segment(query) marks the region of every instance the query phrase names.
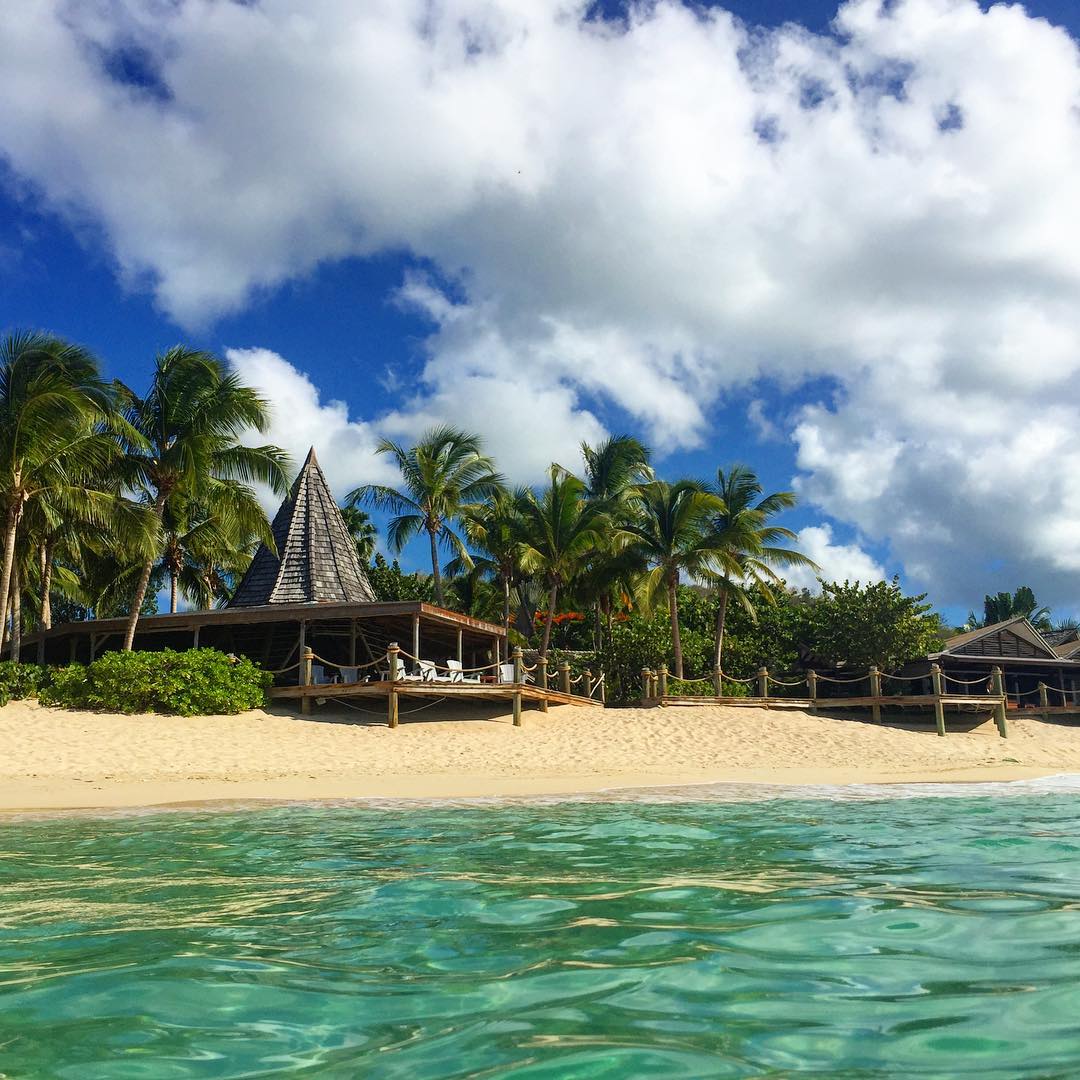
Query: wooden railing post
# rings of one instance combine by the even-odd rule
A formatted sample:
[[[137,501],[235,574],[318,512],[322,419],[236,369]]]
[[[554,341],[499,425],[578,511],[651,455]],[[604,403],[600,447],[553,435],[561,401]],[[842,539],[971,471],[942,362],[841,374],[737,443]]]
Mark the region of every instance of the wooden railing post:
[[[309,687],[312,683],[312,674],[313,652],[310,647],[305,646],[302,651],[299,672],[299,682],[302,687]],[[311,700],[309,694],[303,693],[300,700],[300,710],[303,715],[311,712]]]
[[[548,662],[546,657],[540,656],[537,661],[537,684],[544,693],[540,703],[540,707],[541,711],[546,713],[548,709],[547,691],[548,687],[548,681],[547,666]]]
[[[562,693],[569,695],[571,691],[570,680],[570,667],[569,662],[564,660],[559,664],[559,677],[560,689]]]
[[[1004,686],[1002,670],[997,665],[992,669],[991,676],[993,693],[997,696],[998,700],[995,706],[995,718],[999,735],[1003,738],[1007,738],[1007,721],[1006,716],[1007,700]]]
[[[719,698],[723,696],[722,671],[720,665],[715,665],[713,672],[713,682],[715,695]]]
[[[512,656],[514,685],[513,698],[513,726],[521,727],[522,722],[521,712],[522,708],[522,701],[521,688],[523,676],[522,667],[522,650],[520,646],[515,646]]]
[[[643,667],[641,671],[641,680],[642,694],[641,696],[642,704],[645,704],[651,697],[651,693],[652,671],[647,667]]]
[[[586,668],[583,673],[583,683],[585,690],[585,696],[591,699],[592,697],[592,674],[590,669]]]
[[[934,662],[931,666],[931,676],[933,688],[933,696],[937,734],[943,738],[946,734],[943,702],[941,698],[943,693],[943,685],[942,672],[940,666]]]
[[[1043,711],[1043,721],[1049,721],[1049,715],[1048,711],[1049,703],[1046,683],[1040,681],[1038,685],[1040,706]]]
[[[667,686],[668,678],[668,669],[666,664],[661,664],[659,670],[659,687],[658,696],[661,698],[666,697],[668,692]]]
[[[399,658],[400,648],[397,642],[393,642],[388,646],[387,655],[389,674],[388,703],[388,727],[394,730],[398,725],[398,696],[396,688],[396,684],[400,677],[399,668]]]
[[[600,703],[606,706],[606,679],[604,673],[601,671],[599,684],[600,696]]]
[[[807,671],[808,694],[810,702],[810,707],[809,711],[813,714],[817,712],[817,672],[811,669]]]
[[[878,700],[881,696],[881,678],[878,666],[875,664],[870,667],[869,672],[869,677],[871,697]],[[872,703],[872,719],[874,723],[880,724],[882,715],[880,702],[876,700]]]
[[[758,672],[758,686],[759,696],[763,699],[768,698],[768,688],[769,674],[766,667],[762,666]]]

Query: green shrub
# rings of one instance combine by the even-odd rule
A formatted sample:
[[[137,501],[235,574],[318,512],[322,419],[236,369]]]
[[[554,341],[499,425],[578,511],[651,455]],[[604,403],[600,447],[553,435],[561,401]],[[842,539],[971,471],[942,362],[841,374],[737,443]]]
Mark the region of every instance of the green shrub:
[[[272,676],[246,658],[235,660],[216,650],[207,648],[182,652],[173,651],[107,653],[87,666],[76,665],[54,670],[51,685],[42,689],[39,697],[43,703],[105,711],[129,713],[152,712],[184,715],[231,714],[265,704]]]
[[[49,669],[35,664],[21,664],[9,660],[0,662],[0,705],[6,704],[11,700],[17,700],[38,696],[40,690],[49,682],[50,674]]]

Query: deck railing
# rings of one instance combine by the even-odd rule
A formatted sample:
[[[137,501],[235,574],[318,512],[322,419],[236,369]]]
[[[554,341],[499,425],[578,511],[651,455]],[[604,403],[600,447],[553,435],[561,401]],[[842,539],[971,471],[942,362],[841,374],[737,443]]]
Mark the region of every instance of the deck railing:
[[[931,693],[883,693],[883,680],[901,684],[921,683],[927,676],[899,676],[884,672],[872,665],[865,674],[853,677],[834,677],[810,670],[800,677],[780,679],[762,666],[754,677],[744,678],[731,677],[717,665],[711,676],[690,680],[673,680],[666,666],[642,669],[641,704],[646,706],[709,704],[776,706],[801,706],[815,714],[819,708],[869,708],[874,721],[880,724],[884,707],[933,707],[938,736],[946,735],[945,706],[986,706],[992,708],[998,733],[1007,738],[1006,699],[1001,668],[994,667],[988,677],[967,681],[945,675],[937,663],[930,667]],[[851,686],[866,683],[867,695],[830,695],[821,693],[822,685]],[[712,694],[679,694],[677,689],[692,684],[711,684]],[[725,683],[753,687],[757,695],[725,694]],[[806,697],[784,694],[770,695],[771,686],[786,690],[807,688]],[[950,692],[947,683],[959,686],[960,692]],[[1043,709],[1048,708],[1044,691],[1041,696]],[[982,689],[981,693],[972,692],[969,688]]]

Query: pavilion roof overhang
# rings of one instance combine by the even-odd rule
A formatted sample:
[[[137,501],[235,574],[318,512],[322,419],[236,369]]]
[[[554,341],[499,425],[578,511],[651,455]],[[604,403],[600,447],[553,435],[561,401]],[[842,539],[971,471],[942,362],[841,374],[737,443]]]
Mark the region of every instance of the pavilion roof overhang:
[[[463,630],[477,636],[505,638],[506,634],[502,626],[420,601],[278,603],[249,607],[225,608],[142,616],[138,624],[138,634],[187,630],[214,625],[249,625],[289,622],[325,622],[339,620],[372,620],[419,616],[421,622],[434,623]],[[46,633],[46,637],[61,637],[69,634],[116,633],[126,629],[127,617],[79,621],[56,625]]]

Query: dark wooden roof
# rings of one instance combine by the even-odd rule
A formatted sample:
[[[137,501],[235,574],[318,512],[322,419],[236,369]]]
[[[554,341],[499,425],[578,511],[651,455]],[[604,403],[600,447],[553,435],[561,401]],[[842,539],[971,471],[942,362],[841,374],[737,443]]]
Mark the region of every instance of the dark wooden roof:
[[[282,504],[271,526],[278,554],[274,554],[265,544],[260,546],[228,607],[253,607],[271,604],[350,603],[372,602],[376,599],[339,510],[312,448],[288,496]]]
[[[948,639],[942,652],[954,656],[972,656],[1001,658],[1054,659],[1056,654],[1027,618],[1017,616],[989,626],[974,629]]]

